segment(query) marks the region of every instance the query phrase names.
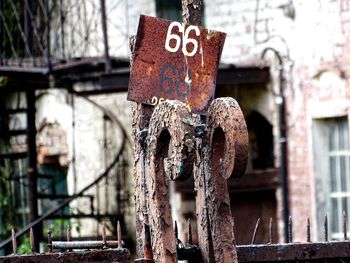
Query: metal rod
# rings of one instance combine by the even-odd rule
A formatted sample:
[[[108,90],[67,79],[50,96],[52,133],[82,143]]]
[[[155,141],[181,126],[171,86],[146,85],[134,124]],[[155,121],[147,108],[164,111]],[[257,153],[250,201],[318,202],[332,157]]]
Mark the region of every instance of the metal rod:
[[[272,231],[273,225],[273,221],[272,217],[270,217],[269,226],[269,244],[272,244],[273,242],[273,235]]]
[[[112,68],[111,66],[111,62],[109,54],[108,33],[107,35],[107,20],[105,4],[105,0],[100,0],[101,14],[101,19],[103,35],[104,44],[105,54],[105,69],[106,73],[110,73]]]
[[[105,245],[103,241],[102,240],[98,240],[96,241],[52,241],[52,248],[55,249],[64,249],[68,250],[73,249],[103,249]],[[107,247],[116,248],[118,248],[118,241],[106,241],[106,243]]]
[[[324,222],[324,232],[325,242],[328,242],[328,216],[326,212]]]
[[[12,242],[13,254],[17,254],[18,252],[17,241],[15,236],[15,232],[13,228],[12,231]]]
[[[251,244],[255,244],[256,235],[258,228],[260,224],[260,219],[259,217],[256,223],[255,228],[254,230],[252,239]]]
[[[64,40],[65,34],[65,29],[64,31],[65,23],[65,16],[63,8],[63,0],[60,0],[60,18],[61,36],[61,45],[62,59],[66,59],[65,46],[65,38]]]
[[[30,234],[29,232],[30,236],[30,245],[31,253],[34,254],[35,252],[35,241],[34,237],[33,228],[30,228]]]
[[[104,221],[102,224],[102,240],[105,248],[106,247],[107,247],[106,231],[106,224]],[[119,240],[118,241],[119,243]]]
[[[28,158],[27,174],[28,186],[27,196],[29,208],[29,221],[35,221],[38,217],[38,206],[37,199],[38,195],[37,190],[37,161],[36,138],[37,133],[36,128],[36,121],[35,94],[35,90],[29,88],[26,93],[27,113],[27,136]],[[35,236],[39,239],[41,230],[40,232],[39,226],[33,226],[34,228]],[[35,249],[39,250],[39,244],[38,242],[33,245],[35,245]]]
[[[307,222],[307,242],[311,242],[311,227],[310,220],[308,217]]]
[[[117,232],[118,244],[118,248],[122,248],[122,234],[120,222],[118,220],[117,227]]]
[[[348,240],[347,233],[347,217],[345,211],[343,211],[343,228],[344,240]]]
[[[192,231],[191,220],[189,217],[188,222],[188,244],[192,245],[193,244],[192,235]]]
[[[178,239],[178,229],[177,222],[175,219],[174,228],[175,239]]]
[[[66,233],[67,237],[67,241],[71,241],[71,232],[70,225],[68,225],[67,228],[67,232]]]
[[[292,243],[293,241],[293,227],[292,218],[293,217],[289,216],[288,225],[288,243]]]
[[[48,242],[47,246],[48,248],[48,252],[51,253],[52,253],[53,250],[51,249],[53,249],[52,244],[52,232],[50,228],[47,232],[47,237],[48,241],[46,242]]]
[[[45,1],[45,5],[46,21],[46,51],[47,63],[49,72],[51,72],[52,68],[51,59],[51,24],[50,26],[51,20],[51,15],[49,5],[50,1]]]

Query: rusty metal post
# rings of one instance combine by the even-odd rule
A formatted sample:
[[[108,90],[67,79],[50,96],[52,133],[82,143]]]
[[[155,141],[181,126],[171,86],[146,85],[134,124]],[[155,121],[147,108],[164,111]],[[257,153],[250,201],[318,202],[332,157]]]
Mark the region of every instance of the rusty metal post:
[[[149,221],[151,230],[151,237],[153,253],[155,262],[177,262],[176,241],[175,235],[173,229],[173,221],[171,216],[170,203],[168,197],[168,180],[186,179],[191,175],[195,153],[195,140],[194,131],[191,123],[192,117],[184,103],[177,101],[165,101],[157,106],[152,115],[149,126],[149,134],[147,140],[147,152],[148,174],[146,179],[146,183],[148,195],[149,217]]]
[[[215,262],[238,262],[235,246],[235,240],[233,230],[233,221],[231,212],[230,199],[226,180],[232,175],[238,177],[244,174],[246,168],[248,153],[248,136],[246,124],[243,115],[237,102],[232,98],[220,98],[213,101],[208,110],[206,128],[207,132],[204,138],[203,145],[203,166],[202,175],[206,175],[205,179],[206,191],[206,204],[208,208],[208,214],[212,244]]]

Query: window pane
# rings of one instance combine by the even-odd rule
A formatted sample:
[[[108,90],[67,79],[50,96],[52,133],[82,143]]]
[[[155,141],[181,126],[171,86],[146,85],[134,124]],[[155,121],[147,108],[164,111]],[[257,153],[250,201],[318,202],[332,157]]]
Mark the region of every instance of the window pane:
[[[330,122],[330,128],[329,126],[330,131],[329,132],[330,136],[329,145],[329,149],[330,151],[334,151],[337,150],[336,136],[337,130],[336,132],[336,128],[333,124],[332,126],[332,122]]]
[[[339,232],[339,228],[338,219],[339,221],[338,213],[339,209],[338,208],[338,199],[336,198],[331,198],[331,229],[332,233]]]
[[[336,157],[330,157],[330,184],[331,192],[337,192],[337,176],[336,161]]]
[[[342,200],[342,206],[340,212],[342,215],[344,211],[345,213],[347,210],[348,201],[349,197],[343,197]]]
[[[347,186],[347,171],[346,160],[347,156],[341,156],[339,157],[340,165],[340,171],[341,187],[341,191],[343,192],[347,192],[349,190]]]

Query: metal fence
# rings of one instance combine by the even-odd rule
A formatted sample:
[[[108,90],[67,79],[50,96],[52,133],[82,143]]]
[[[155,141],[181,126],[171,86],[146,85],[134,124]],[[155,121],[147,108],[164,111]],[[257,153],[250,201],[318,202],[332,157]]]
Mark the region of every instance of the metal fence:
[[[84,58],[99,57],[108,59],[110,52],[114,55],[122,54],[127,55],[128,23],[127,0],[111,0],[106,5],[105,0],[74,0],[70,1],[58,0],[1,0],[0,5],[0,36],[2,40],[0,44],[0,66],[39,67],[50,67],[56,63],[65,63],[69,61]],[[113,41],[113,48],[109,49],[108,40]],[[111,19],[118,15],[118,19]]]

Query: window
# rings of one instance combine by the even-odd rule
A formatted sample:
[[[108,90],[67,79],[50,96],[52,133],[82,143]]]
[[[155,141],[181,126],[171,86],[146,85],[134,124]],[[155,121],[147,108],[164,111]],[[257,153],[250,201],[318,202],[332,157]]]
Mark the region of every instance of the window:
[[[317,202],[318,224],[323,224],[325,212],[328,212],[329,224],[329,233],[331,239],[339,239],[343,236],[342,229],[343,212],[350,216],[350,156],[349,129],[347,117],[332,118],[314,121],[313,129],[314,135],[314,144],[316,184],[316,190],[317,194],[316,198]]]
[[[157,17],[167,19],[169,20],[182,22],[182,4],[180,0],[156,0],[156,11]],[[202,26],[204,25],[204,3],[202,0],[201,4],[201,8]]]
[[[181,1],[157,0],[156,1],[156,7],[157,17],[181,22],[182,20],[182,6]]]

